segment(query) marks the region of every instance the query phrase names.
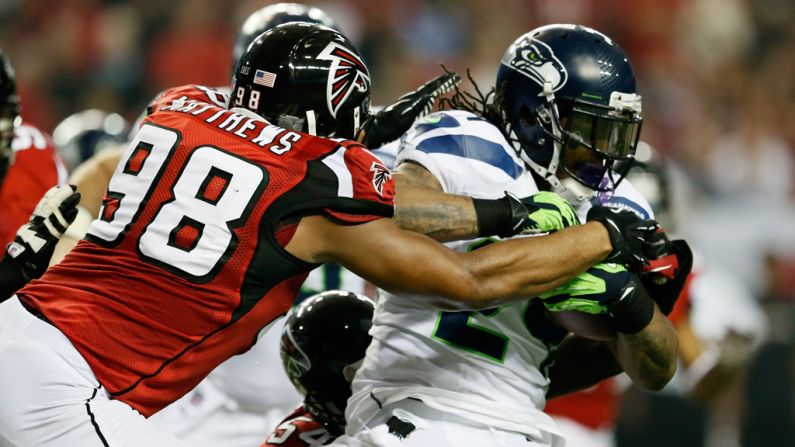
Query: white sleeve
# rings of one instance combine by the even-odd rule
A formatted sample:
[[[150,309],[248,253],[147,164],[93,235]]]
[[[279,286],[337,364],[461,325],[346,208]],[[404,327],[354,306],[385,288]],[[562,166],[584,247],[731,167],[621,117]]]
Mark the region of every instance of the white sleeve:
[[[592,205],[599,205],[622,210],[631,211],[643,219],[654,219],[655,215],[648,201],[631,183],[628,179],[624,179],[619,184],[615,191],[604,193],[597,193],[596,197],[591,201]]]
[[[427,169],[440,183],[444,191],[449,193],[491,198],[499,191],[499,197],[525,172],[524,167],[509,147],[504,143],[504,139],[497,129],[485,121],[465,112],[439,112],[419,121],[408,131],[400,141],[396,161],[396,165],[409,161],[416,163]]]

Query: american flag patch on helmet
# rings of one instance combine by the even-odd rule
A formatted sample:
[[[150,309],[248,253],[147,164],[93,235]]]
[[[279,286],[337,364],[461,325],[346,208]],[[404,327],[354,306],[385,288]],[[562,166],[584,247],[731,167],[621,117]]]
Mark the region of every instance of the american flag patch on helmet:
[[[272,88],[275,84],[276,74],[263,70],[256,70],[253,82],[257,84]]]

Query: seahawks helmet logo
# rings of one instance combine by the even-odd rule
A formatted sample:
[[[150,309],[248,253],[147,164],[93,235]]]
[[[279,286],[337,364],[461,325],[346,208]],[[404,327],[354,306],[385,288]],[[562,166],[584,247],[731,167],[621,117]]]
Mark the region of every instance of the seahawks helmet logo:
[[[559,90],[566,83],[568,75],[565,67],[547,44],[529,36],[523,36],[513,44],[505,54],[501,62],[533,80],[541,86],[546,82],[551,82],[554,91]]]
[[[355,53],[336,42],[330,42],[318,56],[318,59],[332,61],[328,76],[326,97],[328,109],[334,118],[342,105],[356,88],[360,92],[365,92],[369,89],[370,81],[368,70],[361,59]]]
[[[374,174],[372,179],[372,183],[374,188],[379,195],[383,196],[383,187],[386,182],[391,178],[391,173],[388,168],[383,165],[379,163],[374,161],[371,166],[370,169]]]

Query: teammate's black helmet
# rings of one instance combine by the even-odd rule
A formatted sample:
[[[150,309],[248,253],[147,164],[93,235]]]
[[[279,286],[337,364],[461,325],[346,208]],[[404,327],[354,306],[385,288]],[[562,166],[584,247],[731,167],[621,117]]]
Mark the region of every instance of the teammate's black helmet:
[[[16,92],[16,86],[14,73],[9,60],[5,54],[0,51],[0,184],[1,184],[10,163],[12,152],[11,144],[14,137],[14,129],[18,123],[19,105],[19,99]]]
[[[262,8],[252,13],[245,21],[238,32],[233,52],[232,71],[234,72],[239,58],[255,38],[264,32],[282,24],[294,22],[306,22],[320,24],[339,31],[339,25],[326,13],[318,8],[295,3],[276,3]]]
[[[344,414],[347,401],[351,394],[350,383],[356,368],[364,356],[371,339],[368,333],[372,322],[374,306],[371,300],[355,293],[343,291],[328,291],[307,298],[290,313],[281,338],[281,355],[288,377],[300,392],[305,395],[305,408],[317,418],[331,433],[340,434],[344,432],[345,424]]]
[[[300,22],[278,25],[256,38],[241,57],[236,70],[230,107],[243,107],[259,114],[278,126],[325,137],[354,138],[369,111],[370,97],[370,80],[367,68],[354,46],[341,33],[320,25]]]

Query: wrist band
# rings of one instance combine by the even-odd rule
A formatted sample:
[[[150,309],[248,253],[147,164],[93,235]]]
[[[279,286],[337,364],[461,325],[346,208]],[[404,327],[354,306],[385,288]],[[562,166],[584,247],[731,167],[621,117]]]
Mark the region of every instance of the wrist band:
[[[473,199],[478,228],[478,235],[482,237],[489,236],[501,236],[503,237],[513,235],[513,215],[510,203],[506,198],[496,199],[497,200],[481,199]]]

